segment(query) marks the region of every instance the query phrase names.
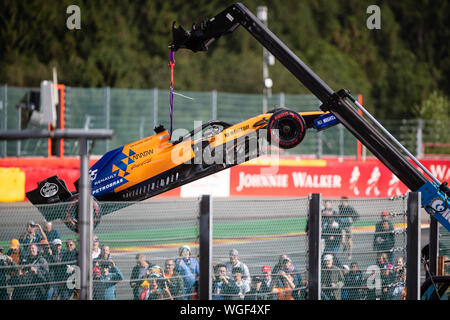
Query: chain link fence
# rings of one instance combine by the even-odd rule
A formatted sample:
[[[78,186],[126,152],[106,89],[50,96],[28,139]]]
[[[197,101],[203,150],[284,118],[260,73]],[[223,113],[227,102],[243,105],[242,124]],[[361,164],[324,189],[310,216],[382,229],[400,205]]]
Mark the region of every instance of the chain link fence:
[[[93,299],[105,300],[110,299],[128,300],[139,299],[198,299],[199,261],[199,199],[169,200],[153,199],[137,203],[100,203],[99,212],[113,212],[103,216],[94,231],[92,260],[93,282]],[[213,221],[212,228],[212,300],[298,300],[308,299],[309,265],[308,223],[309,217],[309,198],[255,200],[251,199],[217,199],[212,202]],[[407,197],[364,199],[322,199],[321,274],[321,299],[354,300],[404,300],[407,267],[406,213]],[[1,226],[0,243],[2,250],[0,269],[0,291],[2,299],[22,300],[51,299],[78,299],[79,273],[76,251],[80,239],[60,220],[54,220],[50,227],[36,208],[28,203],[1,204],[0,211]],[[441,255],[448,249],[448,234],[441,230]],[[68,208],[64,205],[47,205],[46,209],[61,214]]]
[[[213,200],[213,255],[214,275],[212,299],[253,300],[276,300],[305,299],[307,292],[307,260],[308,244],[306,234],[307,217],[309,205],[308,197],[299,199],[241,200]],[[238,280],[239,287],[225,286],[222,280],[221,268],[226,272],[226,276],[234,280]]]
[[[444,259],[443,271],[444,275],[450,275],[450,233],[445,227],[441,226],[439,226],[439,253],[438,255]]]
[[[124,203],[102,203],[99,207],[100,212],[117,210],[103,217],[94,232],[92,260],[93,280],[93,300],[121,299],[126,300],[149,298],[152,289],[156,286],[160,289],[150,299],[192,299],[196,293],[195,278],[185,272],[186,265],[180,266],[168,283],[171,288],[173,283],[177,283],[170,296],[164,289],[162,274],[167,267],[174,269],[176,259],[181,258],[179,248],[185,245],[190,246],[193,257],[197,256],[198,240],[198,202],[185,200],[184,201],[160,201],[128,203],[124,209]],[[14,300],[62,300],[78,298],[79,278],[79,271],[76,251],[79,245],[77,234],[69,230],[61,220],[54,220],[51,227],[53,231],[47,233],[49,227],[36,207],[21,204],[13,205],[0,207],[1,221],[0,244],[3,249],[0,271],[1,280],[0,285],[4,299],[9,297]],[[67,209],[67,204],[46,205],[46,209],[56,212]],[[169,272],[165,278],[169,278]]]
[[[115,134],[112,140],[98,141],[92,146],[92,154],[101,155],[112,149],[153,134],[153,127],[162,124],[169,129],[169,91],[157,89],[144,90],[136,89],[98,88],[80,88],[66,86],[64,91],[65,111],[65,128],[113,129]],[[238,94],[213,91],[209,92],[196,92],[178,91],[174,98],[174,140],[184,133],[175,129],[191,131],[194,127],[212,119],[218,119],[233,124],[262,113],[263,96],[256,94]],[[419,157],[431,153],[449,154],[449,150],[447,145],[450,141],[447,133],[449,124],[420,120],[387,120],[379,120],[402,144]],[[301,145],[289,150],[282,150],[283,154],[323,156],[356,156],[357,148],[356,139],[341,124],[321,132],[309,131]],[[0,98],[1,130],[17,129],[26,125],[26,115],[21,113],[17,107],[19,103],[28,101],[30,90],[37,88],[25,88],[9,87],[5,85],[0,88]],[[269,109],[279,106],[287,107],[297,111],[318,111],[320,103],[316,96],[278,93],[272,95],[268,100]],[[47,140],[31,139],[26,141],[0,142],[0,156],[47,156]],[[68,156],[78,155],[78,141],[64,141],[64,154]],[[41,129],[48,129],[42,125]]]
[[[322,214],[322,246],[323,250],[322,281],[322,300],[398,300],[404,298],[404,292],[406,277],[406,211],[407,203],[405,197],[390,199],[324,199]]]

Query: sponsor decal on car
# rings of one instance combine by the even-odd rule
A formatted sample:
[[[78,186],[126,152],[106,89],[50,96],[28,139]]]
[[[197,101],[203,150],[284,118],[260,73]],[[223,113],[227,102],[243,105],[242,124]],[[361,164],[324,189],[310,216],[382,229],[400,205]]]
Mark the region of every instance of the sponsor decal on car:
[[[40,189],[40,193],[42,197],[48,198],[53,196],[57,194],[58,190],[58,186],[56,184],[47,182],[47,183],[43,184],[45,185]]]

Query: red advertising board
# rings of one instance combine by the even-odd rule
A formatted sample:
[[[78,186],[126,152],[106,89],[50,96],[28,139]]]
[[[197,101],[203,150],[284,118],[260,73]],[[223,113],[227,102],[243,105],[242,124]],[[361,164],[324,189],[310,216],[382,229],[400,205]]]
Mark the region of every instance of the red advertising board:
[[[231,168],[230,177],[230,196],[258,196],[290,197],[307,196],[312,193],[320,193],[324,196],[331,197],[339,197],[343,196],[354,197],[390,197],[405,194],[409,189],[396,177],[378,159],[363,161],[348,161],[326,160],[326,164],[310,165],[283,165],[281,160],[278,167],[274,166],[242,165]],[[450,177],[450,160],[421,160],[422,164],[441,181],[448,181]]]
[[[195,197],[206,192],[218,197],[298,197],[307,196],[312,193],[320,193],[326,197],[336,197],[347,196],[352,198],[367,197],[390,197],[405,194],[409,189],[400,181],[376,158],[359,161],[347,159],[339,161],[335,158],[329,159],[315,160],[288,158],[282,158],[274,162],[269,162],[259,159],[223,171],[159,195],[158,197]],[[70,190],[74,190],[73,182],[79,178],[79,160],[75,158],[52,159],[40,158],[6,158],[0,160],[0,167],[20,167],[25,173],[25,192],[35,189],[38,182],[50,176],[55,175],[65,180]],[[450,159],[420,159],[421,163],[441,182],[450,181]],[[94,164],[97,159],[91,159],[90,165]]]

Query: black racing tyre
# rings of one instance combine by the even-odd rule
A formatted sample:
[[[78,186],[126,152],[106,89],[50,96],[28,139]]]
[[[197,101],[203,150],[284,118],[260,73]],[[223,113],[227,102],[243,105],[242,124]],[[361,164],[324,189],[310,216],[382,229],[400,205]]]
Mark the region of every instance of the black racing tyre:
[[[78,234],[79,229],[78,224],[78,208],[79,196],[75,196],[68,205],[65,211],[63,222],[68,228]],[[93,199],[93,228],[95,229],[100,222],[101,215],[98,203]]]
[[[295,147],[302,142],[306,134],[306,125],[305,121],[301,115],[294,111],[286,109],[281,109],[274,112],[268,121],[267,130],[267,139],[270,144],[278,144],[279,147],[283,149],[290,149]]]

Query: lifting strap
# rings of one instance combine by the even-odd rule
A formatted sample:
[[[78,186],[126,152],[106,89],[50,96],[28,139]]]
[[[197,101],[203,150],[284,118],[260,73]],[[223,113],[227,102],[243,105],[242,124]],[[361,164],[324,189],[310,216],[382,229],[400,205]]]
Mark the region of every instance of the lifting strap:
[[[170,91],[170,133],[170,139],[172,136],[172,131],[173,113],[173,97],[174,93],[173,82],[173,76],[174,72],[175,60],[174,56],[175,52],[174,50],[171,50],[170,57],[169,65],[171,70]]]

